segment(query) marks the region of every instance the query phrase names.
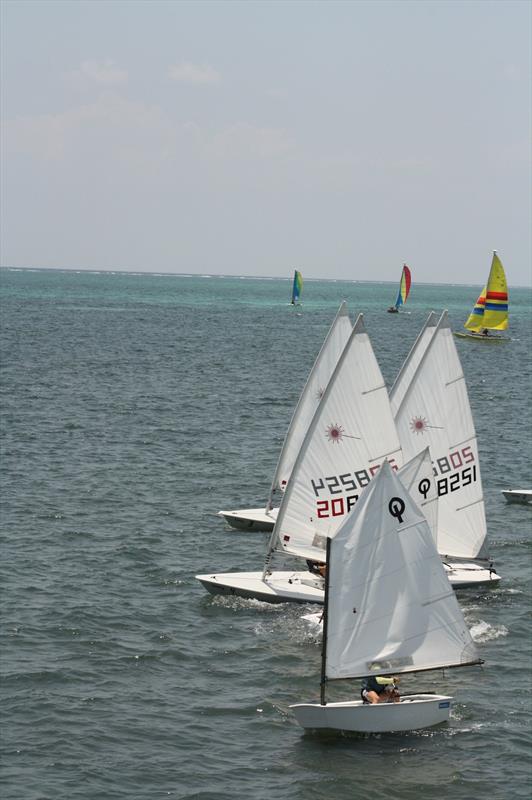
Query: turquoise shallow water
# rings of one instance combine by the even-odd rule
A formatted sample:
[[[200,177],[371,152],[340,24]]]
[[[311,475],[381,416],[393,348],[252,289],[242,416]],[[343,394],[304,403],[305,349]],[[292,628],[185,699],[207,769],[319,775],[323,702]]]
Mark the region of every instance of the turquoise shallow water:
[[[453,693],[457,703],[449,726],[429,732],[358,739],[305,737],[286,711],[288,704],[318,696],[320,646],[300,618],[306,608],[208,596],[194,578],[195,573],[260,568],[267,535],[234,533],[214,514],[218,509],[259,505],[264,501],[289,419],[309,370],[341,299],[347,299],[353,320],[361,310],[385,377],[390,385],[429,311],[448,308],[453,326],[461,328],[480,287],[414,286],[407,314],[397,317],[384,313],[396,294],[396,285],[305,281],[301,317],[289,306],[290,280],[276,280],[5,270],[1,272],[2,602],[2,798],[48,799],[75,798],[313,799],[518,798],[528,797],[531,777],[531,508],[505,505],[500,488],[531,485],[531,291],[511,289],[511,343],[497,346],[458,341],[478,432],[492,556],[504,581],[494,590],[460,592],[459,599],[486,666],[462,670],[404,681],[408,688],[435,688]]]

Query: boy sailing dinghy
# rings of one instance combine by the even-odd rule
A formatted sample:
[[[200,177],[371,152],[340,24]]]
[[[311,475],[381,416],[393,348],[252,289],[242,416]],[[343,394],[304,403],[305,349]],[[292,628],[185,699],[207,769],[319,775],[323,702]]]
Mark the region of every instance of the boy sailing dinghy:
[[[497,583],[500,579],[493,569],[487,553],[487,530],[476,433],[463,372],[450,327],[446,310],[436,325],[432,314],[401,370],[390,392],[390,401],[404,457],[410,460],[419,450],[420,446],[430,446],[438,497],[438,517],[437,548],[448,571],[448,576],[455,587]]]
[[[409,294],[411,285],[411,272],[408,266],[404,264],[401,276],[398,294],[395,304],[387,309],[388,313],[398,313],[401,307],[405,304]]]
[[[333,538],[327,538],[327,565],[324,614],[320,703],[303,703],[290,706],[298,723],[307,730],[320,729],[375,733],[415,730],[430,727],[448,720],[453,698],[447,695],[417,694],[406,695],[397,702],[371,704],[358,700],[326,703],[326,686],[331,680],[363,678],[391,673],[395,675],[470,665],[481,664],[455,595],[448,582],[427,521],[386,460]]]
[[[279,509],[273,507],[276,491],[284,492],[298,453],[315,411],[336,365],[352,331],[352,326],[345,301],[341,305],[329,330],[308,378],[293,415],[286,435],[273,478],[269,496],[264,507],[258,508],[218,512],[233,528],[250,531],[272,531]]]
[[[309,426],[291,472],[267,551],[264,570],[257,572],[202,575],[195,576],[209,592],[231,594],[274,602],[294,601],[323,603],[323,579],[307,569],[300,571],[271,571],[270,566],[274,552],[319,563],[325,561],[325,541],[327,536],[333,536],[346,514],[358,499],[360,492],[386,457],[396,469],[402,465],[402,452],[392,416],[387,390],[360,314]]]
[[[496,251],[494,251],[488,280],[464,326],[469,332],[454,332],[457,337],[487,341],[508,341],[508,337],[490,335],[489,330],[495,330],[499,331],[508,329],[509,314],[508,309],[508,288],[504,269]]]

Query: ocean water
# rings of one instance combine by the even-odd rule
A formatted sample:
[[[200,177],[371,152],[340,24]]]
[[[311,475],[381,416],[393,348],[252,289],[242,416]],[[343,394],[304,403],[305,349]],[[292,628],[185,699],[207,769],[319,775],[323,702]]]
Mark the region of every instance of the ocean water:
[[[499,489],[531,486],[531,292],[511,288],[511,342],[495,345],[457,340],[478,432],[491,555],[503,579],[497,588],[459,592],[459,600],[485,666],[404,678],[404,690],[433,689],[454,694],[456,702],[449,725],[419,733],[359,737],[305,736],[287,711],[288,704],[318,697],[321,646],[300,616],[311,608],[209,596],[193,576],[197,573],[261,568],[268,534],[235,532],[214,514],[221,508],[253,507],[264,502],[291,413],[340,300],[347,299],[352,318],[361,311],[387,383],[391,383],[430,310],[448,309],[453,326],[460,329],[481,287],[414,285],[406,314],[392,317],[385,310],[395,298],[396,285],[306,280],[299,315],[289,306],[290,280],[6,270],[1,274],[1,551],[2,799],[36,800],[193,798],[197,800],[338,800],[505,799],[529,797],[531,781],[532,508],[506,505]],[[358,694],[358,683],[339,686],[344,694]]]

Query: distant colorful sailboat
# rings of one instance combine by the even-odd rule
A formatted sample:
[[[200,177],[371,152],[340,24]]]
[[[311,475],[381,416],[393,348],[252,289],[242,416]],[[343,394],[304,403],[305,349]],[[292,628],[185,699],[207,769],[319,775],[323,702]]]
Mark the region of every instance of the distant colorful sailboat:
[[[398,313],[400,306],[405,304],[410,292],[411,282],[411,272],[408,266],[404,264],[401,276],[398,294],[395,304],[388,309],[388,313]]]
[[[291,304],[298,304],[299,300],[302,290],[303,285],[303,281],[302,274],[297,270],[295,270],[293,283]]]
[[[493,341],[506,341],[507,337],[489,335],[489,330],[507,330],[509,322],[508,299],[508,290],[506,278],[502,263],[496,251],[494,251],[488,280],[464,326],[469,332],[455,332],[456,336],[463,338],[470,338]]]

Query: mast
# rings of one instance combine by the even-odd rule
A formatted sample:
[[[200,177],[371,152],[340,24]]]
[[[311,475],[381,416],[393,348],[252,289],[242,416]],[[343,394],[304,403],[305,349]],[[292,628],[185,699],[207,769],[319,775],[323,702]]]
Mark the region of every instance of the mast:
[[[322,378],[324,386],[317,386],[319,392],[323,393],[350,335],[352,328],[349,317],[346,301],[342,301],[314,363],[291,419],[279,456],[265,509],[267,514],[272,510],[274,496],[278,488],[287,488],[281,486],[281,473],[290,474],[306,432],[311,422],[315,410],[319,404],[319,400],[312,401],[312,391],[316,389],[316,380]],[[302,434],[300,418],[303,418],[305,427]],[[326,372],[322,375],[324,363]],[[290,451],[295,451],[295,455],[291,455]],[[295,431],[298,424],[299,430]]]
[[[326,705],[325,692],[327,679],[326,672],[327,640],[328,618],[328,602],[330,575],[330,557],[331,538],[327,537],[326,554],[325,589],[323,620],[322,647],[321,679],[320,684],[320,705]]]
[[[394,408],[394,399],[407,368],[409,367],[413,360],[414,353],[416,353],[426,330],[430,327],[436,327],[437,321],[437,316],[434,311],[431,311],[428,317],[416,339],[407,357],[403,363],[389,392],[393,412]]]

